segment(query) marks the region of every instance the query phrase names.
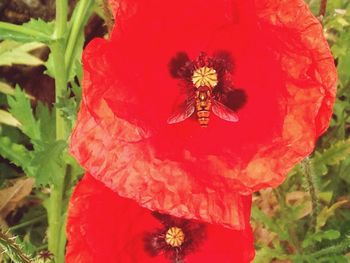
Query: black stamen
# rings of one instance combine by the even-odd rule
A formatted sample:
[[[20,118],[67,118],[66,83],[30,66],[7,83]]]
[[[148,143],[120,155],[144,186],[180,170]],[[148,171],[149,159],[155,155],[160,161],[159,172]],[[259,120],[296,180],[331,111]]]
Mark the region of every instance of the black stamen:
[[[214,59],[214,67],[217,68],[218,72],[221,70],[223,70],[232,74],[235,66],[234,61],[230,53],[226,51],[219,51],[215,53],[213,57]]]
[[[161,214],[157,212],[152,212],[153,216],[157,218],[162,224],[163,228],[144,234],[144,241],[145,249],[150,255],[154,257],[158,255],[163,254],[172,262],[181,262],[185,257],[185,256],[194,251],[199,247],[201,242],[206,238],[206,229],[204,224],[194,221],[173,217],[169,215]],[[173,247],[167,244],[165,239],[165,235],[168,229],[175,226],[178,227],[184,232],[185,236],[184,242],[181,246],[177,247]]]
[[[190,78],[192,73],[192,69],[191,66],[192,64],[188,56],[185,52],[180,52],[170,61],[169,66],[170,74],[175,78],[179,78],[186,79]]]
[[[227,99],[226,106],[235,111],[236,111],[242,108],[245,104],[247,100],[247,95],[245,91],[241,89],[236,89],[228,93],[227,94]]]
[[[235,66],[235,62],[231,55],[228,51],[222,50],[214,53],[212,57],[208,56],[205,52],[201,52],[196,60],[191,61],[185,52],[179,52],[170,62],[169,67],[171,75],[175,78],[184,80],[186,83],[185,87],[188,92],[192,91],[193,84],[192,81],[192,77],[195,70],[202,67],[207,67],[215,69],[218,81],[213,91],[214,98],[218,100],[231,109],[235,111],[239,110],[246,104],[247,98],[246,92],[242,89],[237,89],[233,84],[232,74],[234,73]]]

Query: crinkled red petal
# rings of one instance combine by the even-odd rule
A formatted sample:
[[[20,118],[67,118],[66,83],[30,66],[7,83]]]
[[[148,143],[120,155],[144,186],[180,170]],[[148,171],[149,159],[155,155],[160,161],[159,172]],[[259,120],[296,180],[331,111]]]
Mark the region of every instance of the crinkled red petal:
[[[313,150],[316,140],[328,127],[335,95],[336,72],[329,48],[322,34],[322,27],[302,0],[230,0],[180,0],[174,1],[152,0],[122,0],[113,2],[116,12],[116,24],[111,40],[96,39],[84,50],[84,83],[83,102],[76,127],[72,137],[71,152],[90,173],[122,196],[132,198],[145,207],[185,217],[220,223],[238,229],[244,228],[241,193],[248,194],[261,188],[280,184],[289,170]],[[180,83],[170,75],[168,66],[172,58],[179,52],[185,52],[194,60],[203,50],[210,56],[221,50],[229,52],[236,63],[231,85],[245,92],[247,99],[243,107],[237,111],[239,123],[231,123],[212,117],[208,128],[202,129],[195,120],[190,119],[175,125],[167,125],[167,119],[171,114],[181,92]]]
[[[79,183],[74,192],[70,203],[67,232],[69,242],[67,248],[66,263],[95,263],[99,262],[110,263],[120,262],[124,263],[133,262],[170,262],[161,254],[157,256],[150,256],[145,249],[144,238],[145,233],[151,232],[162,227],[161,223],[152,215],[150,210],[141,207],[133,200],[122,198],[95,179],[89,174]],[[206,224],[206,237],[201,244],[186,257],[186,262],[238,262],[243,263],[250,262],[254,255],[253,239],[252,232],[249,226],[244,230],[240,231],[231,230],[215,225]],[[249,219],[251,197],[246,197],[244,211],[247,224]]]

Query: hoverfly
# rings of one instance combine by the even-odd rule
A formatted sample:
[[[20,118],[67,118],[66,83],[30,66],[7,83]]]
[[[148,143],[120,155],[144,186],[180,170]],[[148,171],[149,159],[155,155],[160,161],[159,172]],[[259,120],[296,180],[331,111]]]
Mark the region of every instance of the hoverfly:
[[[199,123],[201,127],[207,127],[209,123],[209,120],[211,112],[220,118],[227,121],[232,122],[238,122],[238,117],[236,113],[232,110],[220,102],[218,100],[214,94],[214,90],[218,83],[218,75],[216,71],[213,67],[205,66],[196,67],[192,75],[192,85],[191,89],[187,98],[180,107],[178,111],[173,114],[168,120],[168,124],[173,124],[181,122],[185,120],[191,116],[196,112],[197,118]]]

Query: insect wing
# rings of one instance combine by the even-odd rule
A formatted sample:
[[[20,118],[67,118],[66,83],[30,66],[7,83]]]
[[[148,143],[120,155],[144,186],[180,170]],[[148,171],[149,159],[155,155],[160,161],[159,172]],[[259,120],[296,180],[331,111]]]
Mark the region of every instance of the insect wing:
[[[181,122],[185,120],[191,116],[194,113],[195,109],[195,102],[194,98],[189,98],[191,99],[187,99],[180,107],[168,120],[168,124],[173,124]]]
[[[212,111],[215,115],[224,120],[231,122],[238,122],[239,119],[236,113],[232,110],[218,101],[217,101],[213,99],[212,102]]]

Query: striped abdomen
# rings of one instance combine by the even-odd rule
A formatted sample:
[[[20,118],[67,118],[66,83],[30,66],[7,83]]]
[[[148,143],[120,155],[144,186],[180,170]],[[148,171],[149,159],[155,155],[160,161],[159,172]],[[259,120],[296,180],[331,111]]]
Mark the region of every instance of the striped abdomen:
[[[211,108],[211,89],[208,87],[201,87],[197,90],[196,95],[196,110],[198,121],[201,127],[206,127],[208,126]]]

